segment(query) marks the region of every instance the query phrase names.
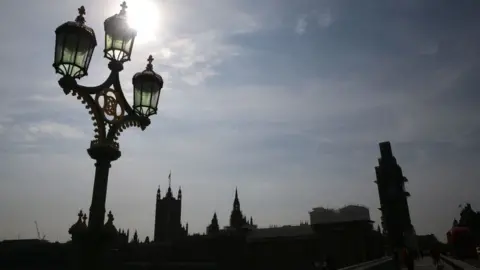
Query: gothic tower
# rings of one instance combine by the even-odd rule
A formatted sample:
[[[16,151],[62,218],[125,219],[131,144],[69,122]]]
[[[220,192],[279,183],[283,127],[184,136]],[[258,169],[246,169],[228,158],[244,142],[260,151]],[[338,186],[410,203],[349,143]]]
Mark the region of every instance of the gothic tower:
[[[186,229],[182,227],[181,220],[181,212],[182,192],[180,187],[176,198],[173,196],[171,188],[171,171],[168,177],[169,182],[167,191],[166,195],[162,199],[161,195],[160,186],[157,191],[156,202],[155,224],[154,235],[154,241],[157,242],[169,241],[173,241],[183,236],[187,235]]]
[[[233,208],[231,212],[230,219],[230,227],[238,230],[242,228],[243,226],[247,224],[246,218],[243,214],[240,208],[240,204],[238,196],[238,191],[236,188],[235,192],[235,196],[233,204]]]
[[[220,230],[220,229],[217,216],[215,211],[211,223],[207,228],[206,233],[207,231],[207,235],[213,235],[219,232]]]
[[[375,166],[376,176],[376,183],[378,187],[382,216],[382,226],[389,236],[391,244],[395,247],[400,247],[404,245],[406,235],[413,230],[410,216],[407,198],[411,195],[405,189],[405,184],[408,180],[404,176],[401,168],[393,155],[390,142],[383,142],[379,144],[380,148],[381,156],[378,160],[379,166]]]

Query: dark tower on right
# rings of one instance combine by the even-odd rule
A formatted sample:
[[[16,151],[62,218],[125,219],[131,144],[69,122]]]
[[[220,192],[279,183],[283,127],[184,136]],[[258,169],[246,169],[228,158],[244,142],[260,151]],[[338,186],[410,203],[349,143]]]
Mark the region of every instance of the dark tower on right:
[[[411,195],[405,189],[405,184],[408,180],[404,176],[401,168],[393,155],[390,143],[389,141],[379,143],[381,157],[378,159],[379,165],[375,167],[376,175],[376,183],[378,187],[382,217],[382,226],[388,235],[390,242],[392,248],[398,248],[406,245],[406,240],[413,230],[410,216],[407,198]]]

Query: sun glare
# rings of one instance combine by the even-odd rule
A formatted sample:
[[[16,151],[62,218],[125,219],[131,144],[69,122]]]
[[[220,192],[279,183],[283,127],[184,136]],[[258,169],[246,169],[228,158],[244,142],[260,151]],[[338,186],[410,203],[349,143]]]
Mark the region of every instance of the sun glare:
[[[156,33],[159,28],[160,22],[160,15],[159,6],[152,0],[135,0],[128,2],[128,7],[127,12],[128,22],[131,27],[137,30],[137,36],[134,43],[138,44],[147,43],[156,39]]]

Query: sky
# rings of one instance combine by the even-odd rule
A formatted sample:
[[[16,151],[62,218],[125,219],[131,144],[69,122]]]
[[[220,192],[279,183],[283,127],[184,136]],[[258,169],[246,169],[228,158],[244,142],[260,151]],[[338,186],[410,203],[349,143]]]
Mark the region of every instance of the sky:
[[[470,202],[474,208],[479,208],[480,92],[477,88],[480,69],[480,41],[478,37],[480,2],[474,0],[456,1],[432,0],[366,0],[362,1],[326,0],[137,0],[129,2],[140,29],[130,61],[125,65],[121,81],[128,100],[132,102],[131,76],[144,69],[149,53],[154,57],[154,70],[163,76],[166,84],[161,94],[158,114],[151,117],[152,124],[144,131],[132,127],[120,136],[122,157],[111,166],[106,207],[114,213],[116,228],[137,229],[140,238],[153,235],[156,190],[159,185],[165,195],[170,169],[174,194],[181,185],[183,193],[182,224],[188,223],[190,232],[204,232],[216,210],[221,227],[227,225],[236,186],[244,214],[260,226],[296,224],[309,219],[308,212],[315,207],[341,207],[347,204],[361,204],[370,208],[372,220],[380,221],[378,191],[374,182],[380,141],[391,141],[394,153],[406,176],[412,220],[418,234],[434,233],[441,240],[459,213],[459,204]],[[36,238],[36,220],[41,234],[51,241],[69,240],[68,228],[75,222],[80,208],[88,212],[93,188],[94,162],[85,152],[93,135],[92,122],[83,105],[73,97],[65,95],[57,83],[60,77],[52,68],[56,27],[76,17],[79,5],[85,5],[87,24],[95,30],[98,43],[89,70],[89,76],[78,81],[84,85],[100,85],[108,75],[107,60],[102,57],[104,40],[103,21],[120,10],[121,0],[102,1],[4,0],[0,12],[0,78],[2,85],[0,110],[0,239]]]

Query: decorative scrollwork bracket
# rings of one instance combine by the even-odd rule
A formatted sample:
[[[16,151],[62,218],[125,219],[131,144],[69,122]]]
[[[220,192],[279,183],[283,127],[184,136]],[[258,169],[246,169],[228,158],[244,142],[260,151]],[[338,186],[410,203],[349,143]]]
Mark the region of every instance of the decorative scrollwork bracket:
[[[69,76],[64,76],[59,80],[59,84],[66,95],[71,94],[79,99],[85,106],[91,116],[94,127],[94,137],[90,146],[97,145],[109,146],[119,150],[118,138],[123,130],[129,127],[138,127],[144,130],[151,123],[148,117],[138,115],[127,102],[119,80],[119,74],[123,69],[123,64],[116,61],[110,61],[109,66],[111,72],[107,79],[100,85],[92,87],[80,85],[75,79]]]

